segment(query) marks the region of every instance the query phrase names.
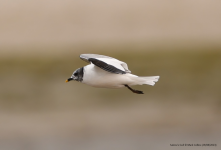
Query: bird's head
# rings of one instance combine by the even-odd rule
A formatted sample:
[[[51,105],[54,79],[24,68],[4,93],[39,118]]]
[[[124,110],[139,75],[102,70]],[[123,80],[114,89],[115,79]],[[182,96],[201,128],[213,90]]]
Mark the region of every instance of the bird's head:
[[[79,82],[83,81],[83,76],[84,72],[83,67],[81,68],[79,68],[73,72],[72,76],[65,81],[68,82],[72,80],[79,81]]]

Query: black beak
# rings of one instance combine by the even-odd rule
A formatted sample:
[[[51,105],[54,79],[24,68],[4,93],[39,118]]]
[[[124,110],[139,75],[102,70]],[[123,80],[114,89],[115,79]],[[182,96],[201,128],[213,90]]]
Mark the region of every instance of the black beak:
[[[72,80],[73,80],[73,78],[69,78],[64,82],[68,82]]]

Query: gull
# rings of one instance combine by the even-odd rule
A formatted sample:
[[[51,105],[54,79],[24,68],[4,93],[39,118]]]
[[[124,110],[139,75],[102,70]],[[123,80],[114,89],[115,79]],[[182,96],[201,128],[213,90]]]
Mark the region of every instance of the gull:
[[[134,93],[140,94],[144,94],[143,91],[136,90],[131,88],[130,86],[137,85],[152,85],[152,86],[158,81],[159,77],[160,76],[147,76],[143,77],[132,74],[128,67],[126,63],[117,59],[107,56],[95,54],[82,54],[81,53],[80,58],[88,63],[89,63],[89,65],[76,69],[71,76],[71,77],[66,80],[66,82],[73,81],[71,80],[76,81],[89,85],[93,87],[104,88],[121,88],[126,87],[131,91]]]

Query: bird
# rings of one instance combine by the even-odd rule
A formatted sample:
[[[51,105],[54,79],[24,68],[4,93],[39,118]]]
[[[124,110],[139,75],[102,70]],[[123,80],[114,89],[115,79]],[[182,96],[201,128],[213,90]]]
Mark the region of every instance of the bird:
[[[77,81],[88,85],[93,87],[102,88],[110,88],[114,89],[126,87],[127,88],[134,93],[139,94],[144,94],[143,91],[133,89],[129,86],[138,85],[151,85],[153,86],[158,80],[160,76],[147,76],[143,77],[132,74],[130,70],[128,69],[128,65],[124,62],[114,58],[108,56],[96,54],[81,54],[79,58],[86,62],[90,64],[77,69],[76,69],[71,76],[71,77],[66,80],[66,82],[73,81]]]

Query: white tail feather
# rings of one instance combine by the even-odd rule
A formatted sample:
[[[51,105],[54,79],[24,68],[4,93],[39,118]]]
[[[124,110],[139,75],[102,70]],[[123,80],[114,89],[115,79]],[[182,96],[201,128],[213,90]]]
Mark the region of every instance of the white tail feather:
[[[151,76],[147,77],[138,77],[138,81],[140,85],[147,84],[148,85],[152,85],[152,87],[155,83],[156,82],[159,80],[159,76]]]

